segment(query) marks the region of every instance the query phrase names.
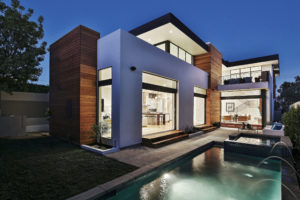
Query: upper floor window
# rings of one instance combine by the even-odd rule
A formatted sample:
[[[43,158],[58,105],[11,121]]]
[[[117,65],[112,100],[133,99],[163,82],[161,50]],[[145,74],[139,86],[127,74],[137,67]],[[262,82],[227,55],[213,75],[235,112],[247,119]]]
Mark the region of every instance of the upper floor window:
[[[188,53],[188,52],[176,45],[169,41],[166,41],[159,43],[155,45],[157,47],[171,54],[172,55],[177,57],[186,62],[190,64],[193,64],[193,59],[192,55]]]
[[[256,66],[252,67],[242,68],[234,69],[230,70],[230,74],[233,75],[237,74],[244,75],[242,74],[246,75],[250,75],[251,71],[253,75],[253,73],[257,73],[261,72],[262,69],[261,66]]]
[[[112,67],[107,67],[109,68],[106,68],[98,70],[99,76],[99,81],[102,81],[112,79]]]

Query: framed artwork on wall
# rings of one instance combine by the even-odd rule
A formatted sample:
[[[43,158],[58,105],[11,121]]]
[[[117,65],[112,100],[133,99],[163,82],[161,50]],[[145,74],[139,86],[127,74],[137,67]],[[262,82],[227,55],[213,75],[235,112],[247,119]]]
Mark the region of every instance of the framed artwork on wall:
[[[228,103],[230,102],[226,103],[226,112],[234,112],[235,108],[235,103],[230,103],[232,102]]]

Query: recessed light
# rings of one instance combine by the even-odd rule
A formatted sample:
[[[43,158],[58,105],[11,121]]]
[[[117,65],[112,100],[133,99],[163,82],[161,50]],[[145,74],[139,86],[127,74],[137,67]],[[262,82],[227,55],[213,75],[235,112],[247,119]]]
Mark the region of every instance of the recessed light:
[[[151,38],[148,38],[148,41],[151,42]]]
[[[254,177],[253,176],[253,175],[249,173],[245,173],[244,175],[250,178]]]
[[[169,30],[169,33],[172,34],[174,32],[171,30]]]

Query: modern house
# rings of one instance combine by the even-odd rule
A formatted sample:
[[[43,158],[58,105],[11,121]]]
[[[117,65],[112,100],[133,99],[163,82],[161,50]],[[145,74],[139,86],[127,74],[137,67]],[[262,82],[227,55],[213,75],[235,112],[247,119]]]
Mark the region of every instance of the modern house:
[[[204,42],[178,19],[173,14],[169,13],[134,29],[128,32],[120,29],[101,38],[99,33],[83,26],[78,27],[61,38],[50,46],[50,108],[51,112],[50,131],[52,135],[80,144],[84,144],[92,142],[90,134],[92,124],[100,123],[104,132],[103,137],[106,143],[119,148],[142,143],[142,137],[169,131],[174,132],[195,126],[198,127],[211,125],[215,122],[221,122],[221,126],[228,127],[240,127],[248,124],[259,129],[263,128],[268,122],[272,122],[274,113],[275,79],[279,74],[279,55],[274,55],[231,62],[223,59],[221,52],[210,43]]]

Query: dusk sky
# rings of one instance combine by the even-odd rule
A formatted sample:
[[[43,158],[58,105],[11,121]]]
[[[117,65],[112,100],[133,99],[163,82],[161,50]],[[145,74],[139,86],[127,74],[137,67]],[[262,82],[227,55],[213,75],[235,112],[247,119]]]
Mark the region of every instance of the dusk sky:
[[[151,20],[167,13],[171,12],[204,41],[210,42],[219,49],[225,60],[232,61],[274,54],[279,54],[280,62],[280,77],[277,78],[277,89],[283,81],[292,81],[294,76],[300,75],[300,0],[289,1],[277,0],[218,0],[203,1],[199,0],[191,1],[187,0],[181,1],[170,0],[166,1],[162,0],[158,1],[128,0],[55,0],[21,0],[21,4],[26,8],[30,8],[34,9],[34,19],[41,14],[44,18],[44,27],[45,35],[44,40],[50,45],[65,34],[81,24],[99,32],[102,37],[120,28],[128,31]],[[49,84],[49,53],[47,53],[42,64],[43,72],[39,80],[39,84]],[[10,3],[10,1],[4,1]]]

